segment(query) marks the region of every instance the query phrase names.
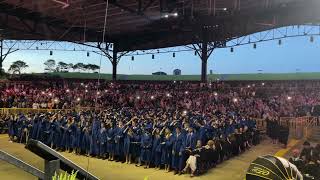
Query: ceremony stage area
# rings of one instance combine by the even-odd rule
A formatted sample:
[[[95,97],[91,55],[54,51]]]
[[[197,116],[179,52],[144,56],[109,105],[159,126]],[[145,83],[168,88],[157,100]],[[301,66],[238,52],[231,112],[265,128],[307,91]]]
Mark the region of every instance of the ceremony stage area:
[[[146,169],[135,167],[134,164],[124,164],[117,162],[110,162],[110,161],[93,158],[88,158],[84,156],[80,156],[70,153],[63,152],[62,155],[63,155],[80,166],[85,169],[89,169],[90,172],[101,179],[113,179],[116,177],[117,180],[174,180],[185,179],[189,177],[189,175],[180,175],[182,176],[175,175],[171,172],[168,173],[163,170],[156,170],[152,168]],[[281,149],[281,146],[270,143],[270,140],[261,141],[263,142],[240,155],[224,162],[203,175],[194,178],[192,179],[207,180],[212,179],[235,180],[243,180],[247,169],[251,161],[253,161],[258,156],[268,154],[274,154],[286,150]],[[7,152],[36,167],[43,171],[43,160],[28,150],[23,147],[23,144],[14,143],[8,142],[8,135],[0,135],[0,149]],[[32,180],[37,178],[19,169],[14,166],[0,160],[0,175],[1,179],[17,179]],[[293,145],[291,140],[289,143],[289,148]]]

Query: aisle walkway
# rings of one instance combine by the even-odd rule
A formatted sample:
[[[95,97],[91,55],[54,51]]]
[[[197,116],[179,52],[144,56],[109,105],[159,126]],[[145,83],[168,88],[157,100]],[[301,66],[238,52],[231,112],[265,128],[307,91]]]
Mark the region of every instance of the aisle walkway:
[[[61,153],[66,157],[83,167],[102,179],[132,180],[175,180],[190,179],[188,175],[183,175],[179,176],[172,173],[167,173],[162,170],[146,169],[135,167],[134,165],[130,165],[114,162],[110,162],[103,160],[93,158],[89,158],[68,153]],[[251,161],[253,161],[257,156],[267,154],[274,154],[280,150],[280,145],[279,147],[270,143],[270,141],[266,140],[259,145],[244,153],[240,156],[231,159],[223,163],[202,176],[193,178],[191,179],[202,180],[243,180],[246,171]],[[38,157],[26,149],[25,149],[23,144],[11,143],[8,141],[8,137],[4,135],[0,135],[0,149],[20,158],[26,162],[31,164],[43,170],[43,160]],[[0,161],[0,177],[7,180],[16,179],[32,180],[36,178],[21,170],[5,162]]]

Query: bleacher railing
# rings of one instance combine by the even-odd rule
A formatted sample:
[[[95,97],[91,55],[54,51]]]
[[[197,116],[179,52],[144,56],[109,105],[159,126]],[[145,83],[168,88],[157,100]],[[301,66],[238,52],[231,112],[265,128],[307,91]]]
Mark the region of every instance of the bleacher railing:
[[[24,108],[0,108],[0,114],[11,114],[28,113],[41,113],[54,112],[52,113],[61,112],[69,112],[74,110],[78,112],[79,111],[96,110],[101,108],[89,107],[75,107],[77,108],[69,109],[42,109]]]

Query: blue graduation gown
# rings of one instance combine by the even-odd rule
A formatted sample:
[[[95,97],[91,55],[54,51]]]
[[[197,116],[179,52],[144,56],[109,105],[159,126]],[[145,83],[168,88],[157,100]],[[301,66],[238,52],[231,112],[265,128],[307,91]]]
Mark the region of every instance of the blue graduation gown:
[[[94,119],[93,123],[92,124],[92,131],[90,141],[90,154],[93,155],[97,155],[99,154],[99,150],[98,137],[100,126],[100,121],[98,119]]]
[[[91,132],[91,127],[87,126],[85,126],[82,130],[82,134],[81,147],[81,151],[85,153],[86,154],[88,154],[90,150],[90,146]]]
[[[115,138],[114,136],[115,144],[115,155],[121,155],[123,154],[122,150],[123,152],[123,146],[124,142],[122,141],[124,141],[123,137],[124,137],[123,133],[124,129],[119,127],[116,127],[114,130]]]
[[[106,152],[107,134],[106,136],[107,130],[105,128],[101,128],[99,131],[98,137],[99,147],[100,156],[104,156]]]
[[[183,158],[182,156],[184,149],[184,145],[185,137],[182,133],[178,135],[176,133],[174,136],[172,151],[173,151],[172,162],[172,167],[177,171],[181,171],[182,169],[182,164],[183,166],[182,159]]]
[[[134,136],[127,133],[126,132],[124,138],[123,151],[124,155],[128,155],[132,153],[132,146],[130,145],[133,140],[134,142]],[[131,148],[131,152],[130,150]]]
[[[144,134],[141,138],[141,153],[140,155],[141,161],[148,162],[150,162],[151,156],[152,140],[152,139],[151,135],[148,135]]]
[[[107,131],[107,151],[108,153],[112,153],[113,154],[115,150],[115,143],[114,139],[115,135],[115,129],[113,128],[109,128]]]
[[[31,134],[31,139],[37,140],[38,138],[38,132],[40,121],[39,117],[35,117],[32,121],[32,126],[30,136]]]
[[[163,138],[163,142],[161,144],[161,164],[170,165],[172,162],[172,147],[174,138],[172,134],[171,136],[167,137],[165,137]]]
[[[188,133],[186,136],[186,138],[184,142],[184,147],[187,148],[191,148],[191,150],[195,149],[197,141],[197,137],[196,133],[191,133],[193,134]]]
[[[55,120],[53,123],[54,125],[53,141],[53,145],[58,148],[62,147],[61,146],[61,140],[62,136],[61,129],[60,125],[61,127],[60,121]]]
[[[160,165],[161,155],[161,145],[162,137],[160,136],[154,136],[153,140],[152,149],[152,153],[151,151],[152,157],[151,162],[156,166]]]

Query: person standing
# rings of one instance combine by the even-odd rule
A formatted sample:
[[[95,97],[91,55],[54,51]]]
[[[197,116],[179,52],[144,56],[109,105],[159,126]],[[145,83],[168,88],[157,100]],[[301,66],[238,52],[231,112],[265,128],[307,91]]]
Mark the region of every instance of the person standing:
[[[181,131],[181,129],[178,125],[176,128],[176,131],[173,137],[172,155],[172,167],[174,170],[174,174],[179,174],[179,175],[183,174],[181,173],[183,166],[182,168],[183,162],[182,164],[183,159],[182,154],[184,150],[183,143],[184,145],[185,138]]]

